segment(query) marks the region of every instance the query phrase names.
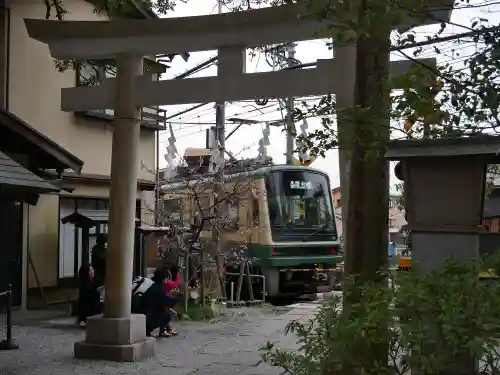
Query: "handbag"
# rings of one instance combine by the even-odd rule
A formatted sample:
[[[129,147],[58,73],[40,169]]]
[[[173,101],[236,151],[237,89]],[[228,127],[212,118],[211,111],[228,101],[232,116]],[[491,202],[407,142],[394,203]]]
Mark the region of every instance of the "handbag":
[[[138,290],[145,280],[144,276],[136,285],[133,289],[132,291],[131,306],[131,312],[134,313],[140,313],[141,309],[141,299],[143,294],[141,293],[137,293]]]

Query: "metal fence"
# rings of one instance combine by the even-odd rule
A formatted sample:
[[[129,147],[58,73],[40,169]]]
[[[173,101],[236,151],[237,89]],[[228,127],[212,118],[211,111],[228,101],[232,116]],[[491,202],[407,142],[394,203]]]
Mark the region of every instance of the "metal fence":
[[[6,319],[6,339],[0,342],[0,350],[9,350],[18,349],[18,345],[14,341],[12,335],[12,285],[9,284],[7,290],[0,292],[0,297],[6,300],[5,306],[6,312],[5,311]]]

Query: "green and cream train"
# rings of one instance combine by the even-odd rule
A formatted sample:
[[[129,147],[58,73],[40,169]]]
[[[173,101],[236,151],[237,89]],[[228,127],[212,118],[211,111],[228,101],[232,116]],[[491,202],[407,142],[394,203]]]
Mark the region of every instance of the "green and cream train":
[[[251,259],[251,273],[265,276],[265,290],[267,298],[288,297],[332,290],[335,282],[336,266],[342,260],[339,237],[337,233],[329,179],[324,172],[308,167],[284,165],[272,165],[241,171],[231,170],[225,174],[224,192],[226,199],[219,206],[224,205],[225,218],[222,239],[223,250],[243,248],[247,259]],[[196,216],[200,217],[200,209],[209,209],[214,205],[213,180],[196,176],[179,180],[171,180],[164,188],[164,205],[166,212],[174,212],[181,202],[183,219],[193,223]],[[200,238],[212,238],[209,222],[200,234]],[[254,291],[263,285],[259,278],[255,278]],[[233,273],[239,271],[233,268],[227,270]]]

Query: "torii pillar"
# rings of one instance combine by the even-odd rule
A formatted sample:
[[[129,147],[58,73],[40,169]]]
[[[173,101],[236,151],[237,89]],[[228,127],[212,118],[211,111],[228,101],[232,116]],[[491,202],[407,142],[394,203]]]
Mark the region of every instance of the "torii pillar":
[[[74,343],[74,354],[77,359],[100,359],[123,362],[134,361],[153,356],[155,352],[155,338],[146,336],[145,316],[141,314],[131,314],[131,281],[133,273],[135,224],[135,212],[137,193],[137,182],[140,165],[139,147],[140,143],[140,107],[135,104],[137,78],[143,74],[143,54],[123,53],[115,57],[117,71],[114,98],[115,102],[114,109],[111,167],[111,179],[109,221],[109,238],[106,259],[105,302],[103,315],[88,317],[86,324],[86,340]]]
[[[140,107],[134,104],[135,87],[138,78],[143,72],[143,56],[135,54],[121,54],[116,57],[117,81],[115,96],[116,100],[112,144],[109,231],[109,240],[107,252],[104,314],[87,319],[86,340],[74,344],[74,357],[92,359],[96,358],[120,361],[131,361],[153,356],[155,349],[155,338],[146,337],[145,315],[131,314],[131,274],[133,276],[135,211],[137,192],[137,182],[140,165],[139,147],[140,143]]]
[[[136,78],[143,73],[143,56],[135,54],[121,54],[116,57],[117,81],[115,96],[116,100],[112,144],[109,231],[109,240],[107,252],[104,314],[88,318],[86,328],[86,340],[74,344],[74,357],[85,359],[103,359],[117,361],[132,361],[152,356],[155,351],[155,338],[146,337],[145,315],[131,314],[131,276],[133,272],[134,247],[135,205],[137,193],[137,182],[140,163],[139,155],[140,133],[140,108],[134,104]]]

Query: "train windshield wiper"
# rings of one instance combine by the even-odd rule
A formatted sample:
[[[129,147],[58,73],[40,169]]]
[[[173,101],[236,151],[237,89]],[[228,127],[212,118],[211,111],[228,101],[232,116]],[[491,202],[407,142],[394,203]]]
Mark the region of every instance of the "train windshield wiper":
[[[275,224],[273,224],[270,226],[277,228],[289,228],[293,227],[293,224],[289,222],[285,223]]]
[[[303,238],[302,237],[301,242],[305,242],[306,241],[318,233],[326,229],[329,225],[329,223],[324,223],[318,228],[314,231]]]

